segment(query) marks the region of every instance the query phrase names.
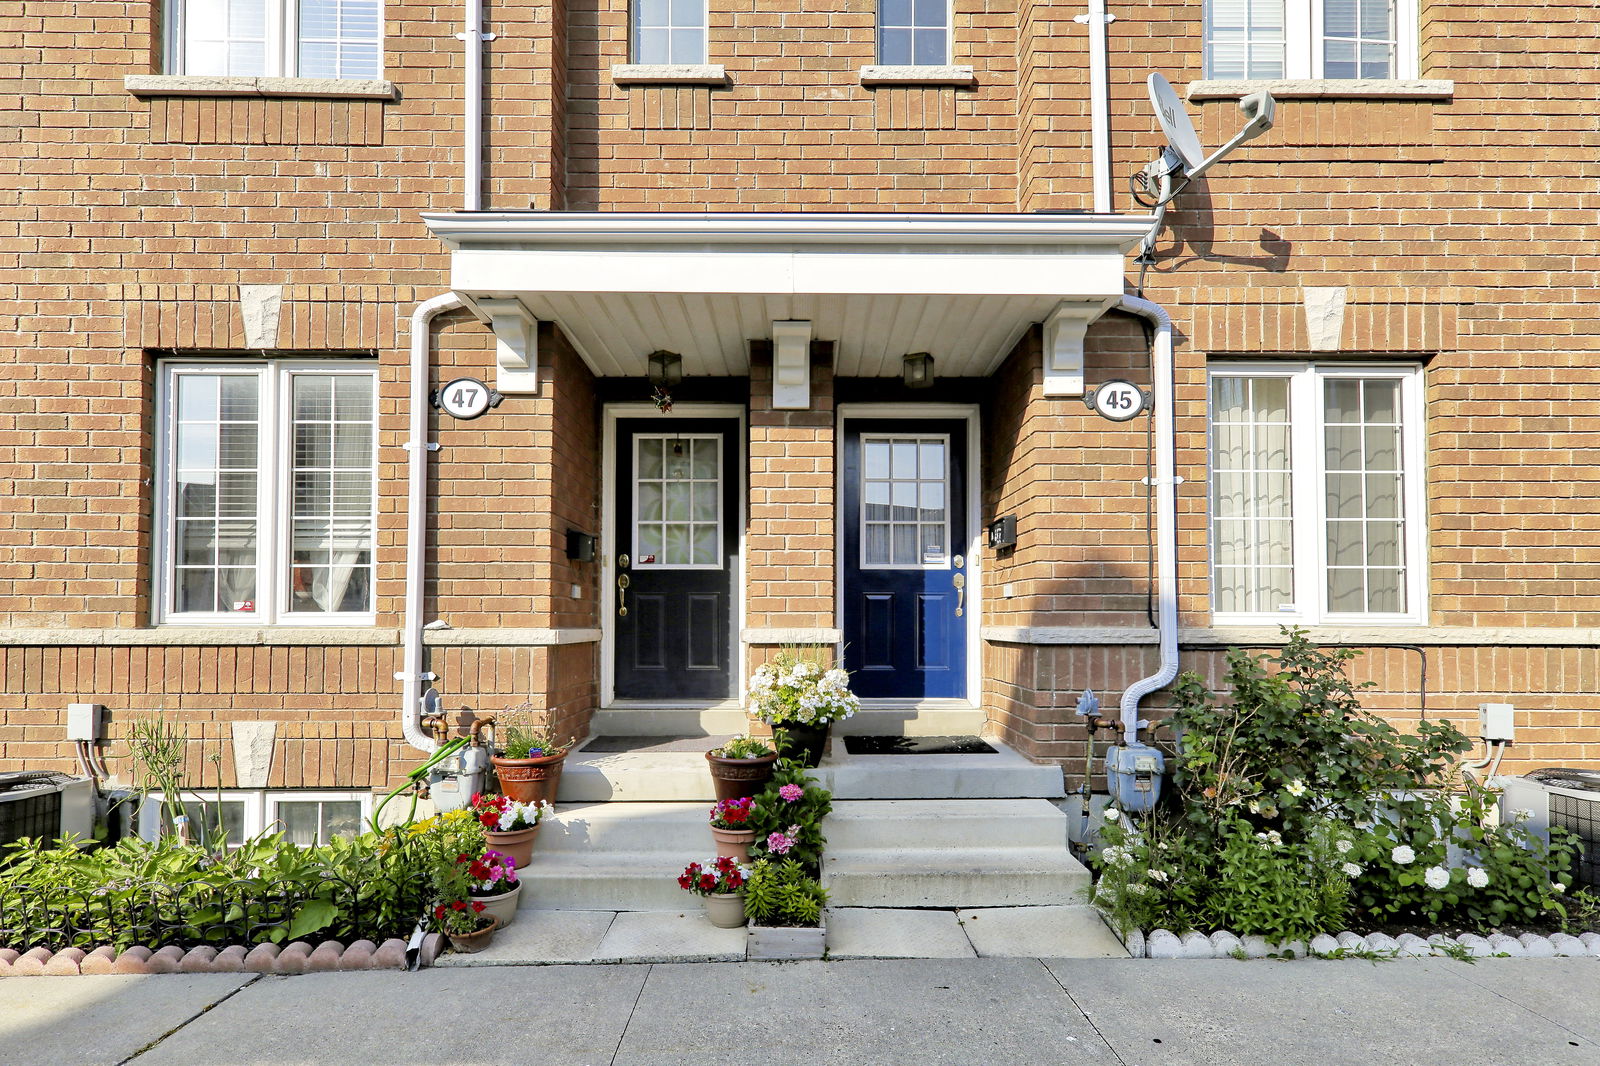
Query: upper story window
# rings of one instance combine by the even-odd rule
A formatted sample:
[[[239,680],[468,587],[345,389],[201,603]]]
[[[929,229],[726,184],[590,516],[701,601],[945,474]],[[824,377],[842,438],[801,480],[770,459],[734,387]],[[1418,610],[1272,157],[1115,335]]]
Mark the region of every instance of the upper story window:
[[[1214,79],[1396,79],[1416,77],[1416,0],[1207,0],[1205,11],[1205,76]]]
[[[1210,406],[1212,602],[1216,622],[1237,624],[1422,622],[1425,521],[1422,514],[1421,371],[1416,367],[1297,364],[1213,365],[1209,377]]]
[[[647,65],[699,65],[707,62],[706,24],[707,20],[706,0],[634,0],[632,12],[633,63]]]
[[[191,75],[374,79],[380,76],[380,0],[166,0],[169,32],[167,73]]]
[[[372,622],[376,515],[375,374],[368,368],[284,361],[219,365],[163,363],[159,407],[161,429],[157,502],[159,523],[157,621],[201,624]]]
[[[950,0],[878,0],[878,62],[884,66],[941,65],[950,63]]]

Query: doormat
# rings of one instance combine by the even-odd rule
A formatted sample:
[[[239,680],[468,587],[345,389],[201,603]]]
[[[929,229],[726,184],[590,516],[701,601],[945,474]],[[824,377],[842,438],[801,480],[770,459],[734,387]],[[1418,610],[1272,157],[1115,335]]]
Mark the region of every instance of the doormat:
[[[979,737],[970,735],[956,736],[859,736],[851,735],[843,738],[847,753],[858,755],[942,755],[965,754],[996,754],[997,750]]]
[[[604,753],[618,753],[643,751],[660,752],[705,752],[731,739],[732,734],[711,736],[703,735],[605,735],[594,737],[582,746],[583,752]]]

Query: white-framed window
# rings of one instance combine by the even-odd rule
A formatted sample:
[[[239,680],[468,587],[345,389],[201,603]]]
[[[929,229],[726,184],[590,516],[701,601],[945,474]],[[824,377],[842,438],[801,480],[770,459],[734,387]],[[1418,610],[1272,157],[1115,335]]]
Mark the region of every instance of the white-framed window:
[[[878,0],[877,25],[878,63],[887,66],[945,65],[951,63],[951,0]]]
[[[1211,605],[1218,624],[1420,623],[1425,620],[1425,545],[1422,373],[1420,366],[1377,364],[1256,363],[1211,365],[1209,371]]]
[[[199,624],[372,624],[376,517],[376,373],[370,365],[282,360],[266,362],[191,363],[172,361],[161,364],[158,414],[156,622]]]
[[[381,76],[381,0],[166,0],[167,74],[235,76],[374,79]]]
[[[1217,79],[1401,79],[1417,76],[1417,0],[1206,0],[1204,40],[1206,78]]]
[[[304,790],[269,791],[232,789],[221,791],[221,826],[228,848],[236,847],[265,832],[282,832],[291,843],[303,846],[323,845],[336,838],[351,838],[364,832],[373,808],[372,793]],[[183,804],[190,821],[189,840],[212,839],[217,831],[218,795],[217,791],[183,792]],[[141,804],[138,814],[138,833],[142,839],[155,840],[165,831],[162,809],[167,805],[164,793],[154,792]]]
[[[631,16],[632,28],[632,62],[644,65],[698,65],[707,63],[707,0],[633,0]]]

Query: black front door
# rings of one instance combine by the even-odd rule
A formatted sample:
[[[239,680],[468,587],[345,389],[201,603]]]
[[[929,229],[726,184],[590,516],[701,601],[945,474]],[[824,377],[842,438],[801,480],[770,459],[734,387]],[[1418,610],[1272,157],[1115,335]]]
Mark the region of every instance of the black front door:
[[[615,615],[613,619],[616,698],[622,699],[725,699],[731,694],[732,565],[737,552],[737,420],[643,418],[617,422]]]

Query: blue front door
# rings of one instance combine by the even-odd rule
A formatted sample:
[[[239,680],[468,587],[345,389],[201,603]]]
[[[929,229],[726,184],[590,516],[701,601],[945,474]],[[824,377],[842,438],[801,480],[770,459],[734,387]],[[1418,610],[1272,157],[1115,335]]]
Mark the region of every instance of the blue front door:
[[[844,616],[845,662],[855,694],[869,698],[961,698],[966,696],[967,600],[966,421],[944,419],[860,419],[844,423]]]

